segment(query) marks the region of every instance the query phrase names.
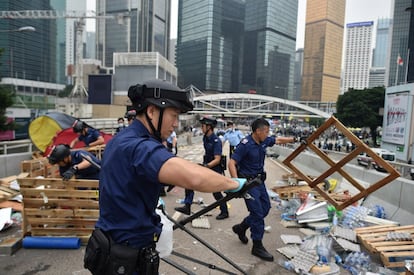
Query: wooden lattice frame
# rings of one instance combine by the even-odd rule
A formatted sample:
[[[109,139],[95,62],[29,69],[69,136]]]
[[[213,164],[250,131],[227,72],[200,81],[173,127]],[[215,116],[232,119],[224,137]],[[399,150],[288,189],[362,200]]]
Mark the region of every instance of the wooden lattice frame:
[[[307,184],[315,190],[338,210],[341,210],[372,193],[400,176],[399,172],[394,169],[391,165],[375,153],[363,142],[351,132],[333,116],[322,125],[291,154],[282,162],[303,179],[307,182]],[[366,188],[362,185],[342,168],[345,165],[363,152],[365,152],[372,157],[374,161],[384,168],[388,175]],[[355,149],[339,161],[335,162],[325,153],[312,143],[321,136],[321,134],[331,126],[335,126],[339,130],[355,145]],[[322,190],[318,185],[335,172],[337,172],[341,175],[360,192],[352,196],[348,199],[342,202],[337,201],[327,193]],[[330,166],[330,168],[318,176],[312,179],[300,171],[292,162],[298,155],[307,148],[314,152]]]

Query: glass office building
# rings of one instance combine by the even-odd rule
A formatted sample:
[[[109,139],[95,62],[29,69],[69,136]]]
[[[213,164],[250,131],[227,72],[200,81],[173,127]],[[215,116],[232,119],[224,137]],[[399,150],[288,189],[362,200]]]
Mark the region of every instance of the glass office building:
[[[246,0],[246,8],[243,61],[242,79],[242,83],[245,89],[254,90],[259,94],[292,99],[293,97],[293,90],[295,59],[296,33],[298,5],[298,1],[285,1],[265,0],[261,1],[251,0]]]
[[[178,14],[178,30],[176,57],[176,64],[179,74],[178,82],[181,87],[185,87],[191,84],[202,90],[234,92],[238,92],[240,87],[240,79],[242,44],[244,15],[244,1],[236,0],[221,1],[213,0],[207,0],[203,1],[195,0],[180,0]]]
[[[195,0],[179,0],[179,7],[178,36],[177,43],[176,62],[179,73],[179,85],[186,86],[192,84],[202,90],[220,92],[241,92],[254,91],[259,94],[278,96],[286,98],[293,88],[293,79],[295,56],[297,9],[298,5],[297,1],[286,2],[271,0],[261,1],[249,0],[245,1],[239,0],[220,1],[216,0],[199,1]]]
[[[167,59],[169,53],[170,9],[170,0],[97,0],[97,4],[96,8],[99,15],[112,15],[115,17],[122,13],[127,16],[121,18],[117,18],[102,20],[97,20],[96,36],[97,44],[97,58],[101,60],[104,67],[113,67],[113,52],[158,52]]]
[[[46,19],[10,19],[0,18],[0,48],[4,48],[0,61],[0,77],[5,78],[11,78],[49,82],[56,82],[56,20]],[[39,0],[25,1],[27,0],[2,0],[0,3],[0,10],[4,11],[19,10],[50,10],[51,8],[49,1]],[[35,31],[17,31],[20,27],[31,26],[35,28]]]
[[[414,53],[413,55],[414,49],[414,0],[394,0],[394,8],[393,23],[391,51],[389,63],[388,80],[388,86],[392,86],[406,83],[407,82],[414,82]],[[400,55],[402,63],[401,65],[397,64],[398,58]]]
[[[375,47],[373,54],[372,68],[373,67],[386,67],[387,54],[389,46],[390,27],[392,22],[392,20],[388,18],[381,18],[377,20],[376,40]]]

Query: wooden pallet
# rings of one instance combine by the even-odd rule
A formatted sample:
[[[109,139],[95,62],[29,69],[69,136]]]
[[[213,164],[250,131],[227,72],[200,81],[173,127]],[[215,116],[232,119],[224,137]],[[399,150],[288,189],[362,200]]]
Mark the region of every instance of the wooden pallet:
[[[0,185],[0,202],[6,201],[13,198],[13,197],[17,196],[20,192],[5,186]]]
[[[299,193],[301,192],[305,192],[307,193],[312,192],[312,190],[307,184],[305,185],[296,185],[290,186],[292,185],[284,186],[276,186],[272,188],[272,191],[276,192],[279,196],[281,199],[285,199],[298,198]]]
[[[98,180],[75,180],[65,181],[55,178],[39,179],[33,178],[18,179],[23,197],[23,222],[22,226],[23,236],[41,236],[80,237],[82,244],[86,244],[93,229],[99,215],[98,188]]]
[[[385,267],[392,268],[405,266],[404,260],[414,258],[414,241],[386,241],[387,235],[390,232],[403,232],[410,233],[412,238],[414,238],[414,225],[400,226],[380,225],[373,226],[354,229],[360,242],[363,244],[366,249],[372,253],[379,253],[381,260]]]

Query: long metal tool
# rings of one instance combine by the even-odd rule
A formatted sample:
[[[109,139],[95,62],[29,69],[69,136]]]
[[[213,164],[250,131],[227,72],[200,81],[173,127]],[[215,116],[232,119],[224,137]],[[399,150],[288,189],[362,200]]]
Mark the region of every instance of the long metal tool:
[[[162,210],[163,212],[169,220],[173,222],[174,224],[173,228],[174,230],[178,228],[182,230],[188,234],[201,243],[232,266],[243,274],[247,274],[243,269],[216,249],[189,230],[184,225],[208,212],[214,209],[218,206],[234,198],[240,198],[244,197],[246,192],[251,188],[256,186],[262,183],[260,177],[255,178],[255,179],[248,181],[242,189],[238,192],[234,192],[226,193],[227,195],[190,216],[182,220],[178,221],[175,220],[167,214],[165,212],[163,208]],[[218,269],[214,264],[210,264],[188,256],[184,256],[179,253],[172,253],[175,255],[197,263],[202,264],[212,269]],[[185,268],[181,269],[177,266],[179,265],[175,263],[174,267],[184,272]],[[229,274],[233,274],[230,272],[220,268],[220,271]]]

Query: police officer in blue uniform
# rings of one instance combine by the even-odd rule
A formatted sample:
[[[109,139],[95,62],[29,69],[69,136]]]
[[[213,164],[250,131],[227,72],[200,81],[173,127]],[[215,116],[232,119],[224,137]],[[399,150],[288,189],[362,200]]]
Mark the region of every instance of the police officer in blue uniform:
[[[49,163],[53,165],[58,163],[59,167],[59,171],[64,180],[69,180],[74,176],[78,179],[88,179],[99,180],[99,174],[101,161],[92,154],[86,151],[80,150],[71,151],[69,145],[65,144],[60,144],[53,147],[48,157]]]
[[[282,143],[295,142],[295,139],[291,137],[282,137],[268,136],[270,126],[267,120],[263,118],[259,118],[254,121],[251,126],[252,133],[243,139],[236,148],[228,164],[230,175],[233,177],[237,176],[244,177],[248,179],[255,178],[259,175],[264,183],[247,191],[251,198],[244,198],[249,214],[241,223],[233,226],[232,229],[238,236],[242,243],[247,244],[248,240],[245,234],[248,228],[250,228],[251,234],[251,238],[253,241],[252,254],[266,261],[273,261],[273,257],[264,247],[262,241],[264,233],[264,219],[268,214],[271,207],[268,193],[267,193],[265,184],[266,174],[264,170],[264,164],[266,153],[266,148],[272,146],[276,143]]]
[[[131,109],[126,112],[124,117],[127,119],[128,123],[128,125],[131,125],[134,120],[135,120],[136,116],[136,114],[137,114],[135,109]]]
[[[236,128],[233,127],[234,125],[232,121],[228,121],[227,124],[228,128],[223,136],[223,146],[226,141],[230,142],[229,143],[229,155],[231,159],[231,157],[236,147],[239,143],[244,137],[244,136],[240,130]]]
[[[85,266],[94,274],[99,274],[104,270],[110,274],[158,274],[158,254],[155,249],[155,245],[162,231],[162,225],[156,211],[160,190],[165,183],[203,192],[216,192],[225,190],[238,191],[243,187],[246,179],[231,179],[196,164],[175,156],[162,143],[174,130],[178,125],[179,114],[193,109],[190,93],[166,81],[158,80],[152,80],[132,86],[128,89],[128,96],[137,112],[136,118],[131,125],[108,142],[102,162],[102,168],[100,174],[99,197],[100,216],[96,224],[96,228],[88,242],[84,259]]]
[[[217,124],[217,120],[213,117],[204,116],[200,120],[202,127],[202,131],[204,134],[203,139],[203,143],[205,151],[205,154],[203,158],[203,166],[204,166],[213,170],[220,174],[224,174],[224,172],[221,161],[222,155],[222,145],[220,140],[214,132],[214,129]],[[186,189],[185,192],[184,207],[176,207],[175,210],[183,213],[189,215],[191,212],[191,205],[193,201],[194,191]],[[222,203],[220,206],[220,214],[215,219],[219,220],[225,219],[229,217],[228,209],[226,203]],[[222,192],[214,192],[213,195],[216,200],[223,198]]]
[[[79,134],[79,136],[73,140],[70,144],[70,148],[73,148],[77,142],[82,141],[85,143],[86,147],[90,147],[99,145],[104,144],[104,139],[102,135],[100,134],[99,130],[93,128],[89,126],[84,122],[79,120],[76,120],[73,125],[72,127],[74,132]]]

